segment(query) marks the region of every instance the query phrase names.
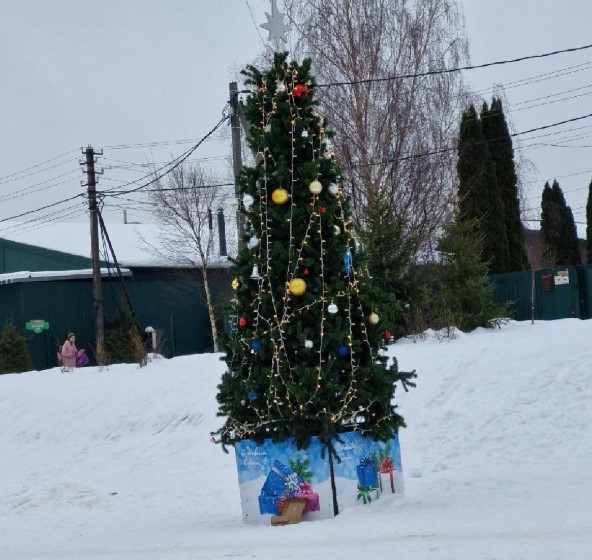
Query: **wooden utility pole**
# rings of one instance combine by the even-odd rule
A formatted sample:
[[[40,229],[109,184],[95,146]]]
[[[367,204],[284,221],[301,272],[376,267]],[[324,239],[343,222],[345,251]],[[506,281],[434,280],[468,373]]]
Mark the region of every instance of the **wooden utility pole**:
[[[93,275],[93,304],[95,315],[95,337],[97,358],[99,359],[104,349],[104,324],[103,303],[100,266],[98,230],[98,220],[96,190],[95,152],[90,145],[84,151],[87,160],[81,164],[86,165],[88,203],[90,219],[91,255]],[[101,151],[98,155],[103,155]]]
[[[239,113],[240,111],[238,93],[238,86],[237,82],[230,82],[229,87],[230,122],[232,138],[233,170],[235,181],[235,197],[238,203],[236,214],[238,239],[238,249],[240,250],[243,246],[243,236],[244,232],[242,215],[240,211],[240,206],[241,202],[239,196],[239,189],[236,180],[242,168],[241,135],[241,125]]]

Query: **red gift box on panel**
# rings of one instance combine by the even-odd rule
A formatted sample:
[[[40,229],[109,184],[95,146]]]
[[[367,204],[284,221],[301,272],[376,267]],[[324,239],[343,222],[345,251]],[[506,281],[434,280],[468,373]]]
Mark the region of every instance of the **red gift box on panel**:
[[[382,460],[380,465],[379,476],[379,481],[380,489],[381,493],[395,493],[394,470],[395,472],[394,464],[392,458],[387,457]]]

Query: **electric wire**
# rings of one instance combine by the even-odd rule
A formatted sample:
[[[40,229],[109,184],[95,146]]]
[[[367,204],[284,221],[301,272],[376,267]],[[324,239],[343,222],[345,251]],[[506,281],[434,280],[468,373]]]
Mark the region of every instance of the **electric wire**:
[[[133,189],[119,192],[118,194],[129,194],[143,189],[155,183],[173,171],[186,160],[187,160],[192,153],[209,137],[229,118],[225,113],[218,122],[208,133],[188,150],[171,163],[164,166],[143,178],[151,176],[153,177],[150,181]],[[167,167],[169,168],[158,176],[157,173]],[[141,178],[129,184],[136,184]],[[111,189],[107,191],[102,191],[105,193],[115,189]]]
[[[57,164],[22,175],[18,177],[11,176],[11,178],[1,181],[0,180],[0,184],[4,185],[6,184],[15,182],[31,176],[36,175],[61,166],[74,161],[78,161],[78,157],[73,159],[67,160]]]
[[[473,92],[477,95],[494,92],[501,87],[502,89],[507,90],[534,84],[554,79],[568,75],[588,70],[592,67],[592,62],[588,62],[580,64],[566,67],[554,71],[533,76],[509,82],[499,84],[499,86],[495,86]]]
[[[540,54],[524,56],[512,59],[501,60],[475,65],[468,65],[459,67],[436,70],[429,70],[422,72],[409,73],[387,77],[362,79],[358,80],[334,82],[323,84],[317,84],[316,88],[324,88],[337,86],[365,84],[385,82],[404,79],[408,79],[459,72],[515,63],[529,60],[545,58],[555,56],[560,54],[569,53],[586,50],[592,48],[592,44],[552,51]]]
[[[7,218],[0,219],[0,223],[14,220],[21,217],[37,213],[43,210],[57,206],[84,196],[82,193],[67,198],[56,202],[31,210],[15,215],[11,216]]]
[[[79,170],[73,170],[66,173],[51,178],[36,184],[25,187],[17,191],[0,195],[0,201],[10,200],[36,193],[58,186],[68,183],[70,181],[62,181],[49,185],[46,184],[59,178],[61,178],[79,173]],[[42,188],[35,188],[40,187]]]
[[[46,163],[50,163],[60,158],[68,155],[77,151],[79,149],[73,149],[56,156],[44,161],[21,170],[10,174],[0,178],[0,184],[4,183],[6,179],[8,179],[17,175],[20,175],[28,171],[36,168],[46,164]]]

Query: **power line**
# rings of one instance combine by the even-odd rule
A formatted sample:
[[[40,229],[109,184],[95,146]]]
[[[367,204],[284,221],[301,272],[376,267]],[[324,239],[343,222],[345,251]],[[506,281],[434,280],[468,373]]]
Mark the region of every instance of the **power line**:
[[[550,72],[536,75],[526,78],[505,83],[499,84],[499,86],[505,90],[512,89],[558,78],[567,75],[587,70],[592,67],[592,62],[587,62],[582,64],[560,68],[560,69]],[[477,95],[481,95],[484,93],[494,92],[497,88],[495,87],[496,86],[481,90],[473,92]]]
[[[112,150],[138,148],[146,147],[165,146],[170,145],[191,144],[199,140],[195,138],[190,138],[188,139],[183,139],[163,141],[155,141],[140,143],[120,144],[103,146],[104,149],[110,149]],[[218,140],[217,138],[208,139],[208,141]]]
[[[22,175],[17,177],[13,176],[6,176],[11,178],[5,180],[1,181],[0,184],[6,184],[14,182],[37,174],[46,172],[47,171],[74,161],[77,161],[77,158],[73,159],[67,160],[57,164]]]
[[[456,147],[448,147],[437,150],[390,159],[370,163],[362,165],[360,164],[353,164],[351,168],[362,168],[377,165],[381,165],[416,159],[423,157],[428,157],[434,155],[438,155],[450,152],[456,150]],[[509,135],[512,137],[516,137],[527,134],[530,134],[537,131],[544,130],[572,122],[574,122],[592,117],[592,113],[584,115],[534,128],[524,131],[512,133]]]
[[[472,70],[494,66],[514,63],[528,60],[544,58],[572,52],[580,51],[592,48],[592,44],[565,49],[534,55],[530,55],[512,59],[502,60],[476,65],[470,65],[459,67],[437,70],[432,70],[421,72],[404,74],[381,78],[371,78],[359,80],[335,82],[324,84],[317,84],[316,88],[324,88],[336,86],[364,84],[371,83],[423,77],[434,75],[447,74],[467,70]]]
[[[79,198],[85,195],[81,193],[71,197],[67,198],[38,208],[33,210],[27,211],[20,214],[9,217],[8,218],[0,219],[0,223],[16,219],[21,217],[39,212],[46,209],[51,208],[64,203],[69,202],[78,198]]]
[[[25,172],[36,168],[66,156],[77,151],[77,149],[74,149],[44,161],[21,170],[5,176],[0,178],[0,183],[9,182],[5,180],[15,176],[20,175]]]
[[[15,199],[49,189],[67,183],[67,180],[47,185],[51,181],[78,173],[78,170],[73,170],[68,172],[48,179],[39,183],[22,188],[18,191],[14,191],[0,196],[0,201]],[[35,187],[41,187],[36,189]]]
[[[161,174],[156,176],[148,182],[133,189],[130,189],[126,191],[122,191],[117,194],[113,194],[113,196],[118,196],[121,194],[129,194],[145,188],[155,183],[178,167],[182,163],[210,136],[228,119],[228,115],[224,114],[218,122],[207,134],[181,156],[169,164],[157,170],[152,174],[146,176],[146,177],[154,175],[166,167],[171,166]],[[107,191],[103,191],[103,194],[112,191],[116,189],[110,189]],[[129,184],[134,184],[141,180],[141,178]]]
[[[222,183],[218,184],[198,185],[187,187],[176,187],[166,188],[146,189],[141,192],[158,192],[181,191],[190,191],[196,189],[218,188],[223,187],[229,187],[235,185],[235,183]],[[109,194],[106,196],[119,196],[123,194],[128,194],[135,191],[109,191]]]
[[[577,121],[592,117],[592,113],[588,114],[558,122],[543,126],[534,128],[529,130],[511,134],[511,136],[518,136],[550,128]]]

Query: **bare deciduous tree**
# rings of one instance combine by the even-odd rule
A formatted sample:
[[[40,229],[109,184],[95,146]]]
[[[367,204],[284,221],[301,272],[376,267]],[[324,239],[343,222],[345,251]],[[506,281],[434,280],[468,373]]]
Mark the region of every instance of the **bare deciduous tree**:
[[[295,56],[311,56],[319,86],[318,94],[322,110],[336,134],[334,149],[343,173],[344,185],[352,196],[357,226],[364,230],[364,218],[376,200],[389,205],[405,227],[406,242],[412,241],[414,255],[429,248],[450,209],[450,198],[454,190],[455,141],[460,113],[464,106],[464,88],[459,72],[425,74],[460,66],[468,59],[463,17],[459,7],[453,0],[283,0],[283,11],[287,13],[296,33]]]
[[[215,309],[212,296],[210,280],[212,263],[220,261],[218,244],[214,241],[218,238],[217,228],[214,227],[214,215],[218,208],[224,207],[227,194],[213,185],[220,183],[212,175],[199,166],[186,164],[178,167],[163,178],[157,180],[150,195],[154,206],[156,218],[164,227],[160,236],[160,248],[151,247],[150,250],[176,263],[199,269],[202,276],[215,352],[219,351]]]

